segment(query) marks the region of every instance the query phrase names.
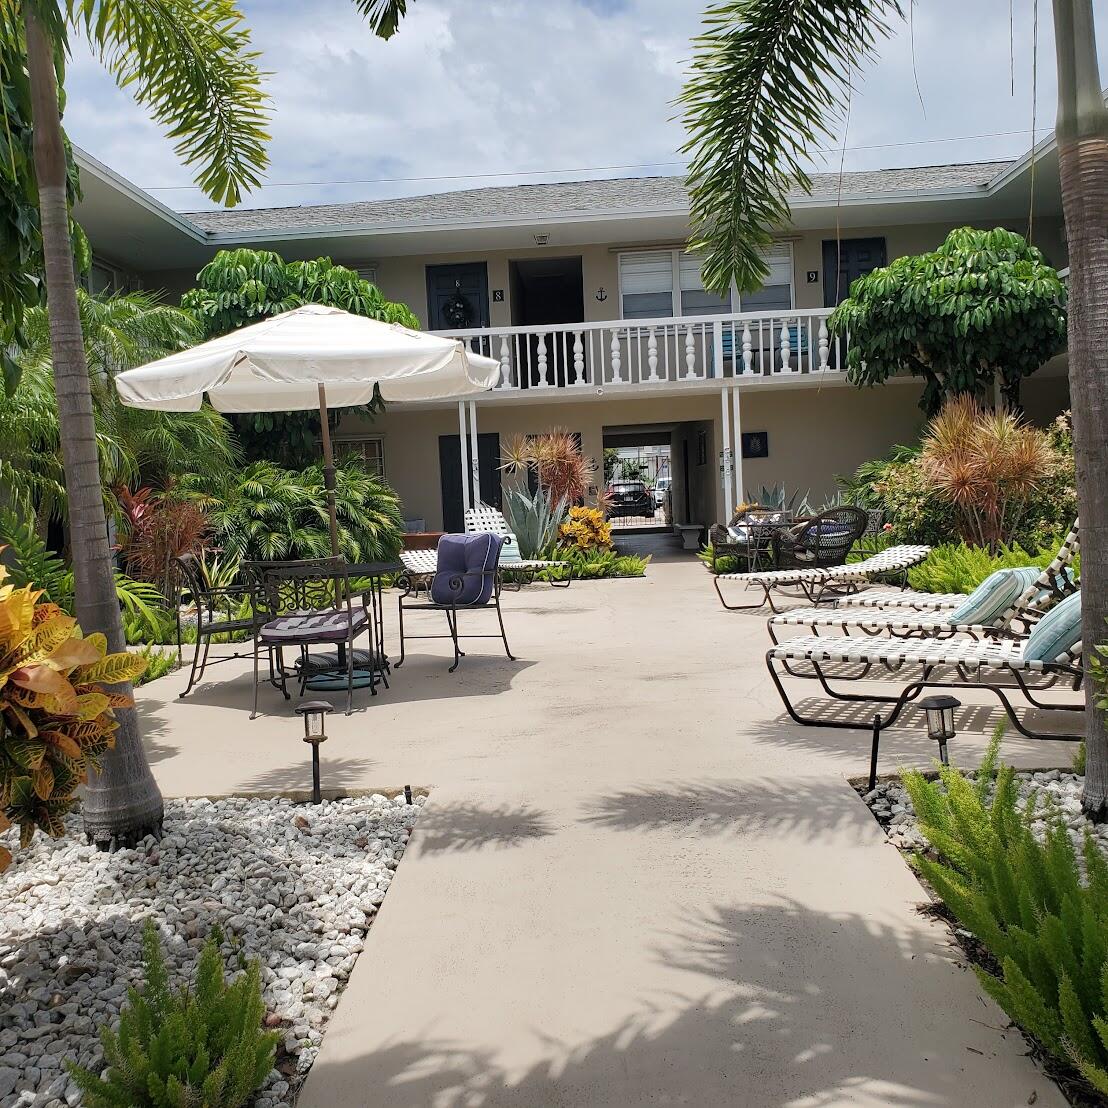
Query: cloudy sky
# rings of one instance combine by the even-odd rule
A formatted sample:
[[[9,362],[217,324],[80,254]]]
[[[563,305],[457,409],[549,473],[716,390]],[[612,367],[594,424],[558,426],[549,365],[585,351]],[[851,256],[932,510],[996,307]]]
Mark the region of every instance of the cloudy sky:
[[[497,184],[681,172],[682,132],[673,108],[704,4],[697,0],[409,0],[410,17],[388,44],[369,35],[349,0],[242,0],[269,78],[273,109],[271,159],[266,186],[249,196],[248,206],[267,206],[362,199]],[[1035,0],[917,0],[912,29],[903,24],[856,89],[845,139],[847,169],[923,165],[1014,156],[1030,147]],[[183,212],[205,206],[167,140],[79,47],[69,70],[66,124],[73,141],[169,205]],[[1038,105],[1034,114],[1040,134],[1051,127],[1056,102],[1050,3],[1038,0]],[[1101,68],[1108,83],[1108,0],[1094,0],[1101,33]],[[842,154],[825,154],[817,168],[837,168]]]

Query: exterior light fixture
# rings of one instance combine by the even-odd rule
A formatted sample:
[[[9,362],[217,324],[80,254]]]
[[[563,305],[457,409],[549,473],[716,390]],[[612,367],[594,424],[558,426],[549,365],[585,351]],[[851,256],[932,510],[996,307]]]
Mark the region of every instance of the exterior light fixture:
[[[536,246],[546,246],[549,242],[549,233],[536,233],[533,235]]]
[[[334,709],[330,703],[321,701],[310,701],[299,704],[294,711],[304,719],[304,742],[312,746],[312,773],[313,779],[312,802],[317,805],[321,803],[319,745],[327,739],[324,723],[326,715]]]
[[[947,744],[956,734],[954,724],[954,712],[962,703],[951,695],[937,695],[923,698],[918,705],[925,713],[928,737],[939,745],[940,759],[943,765],[949,765]]]

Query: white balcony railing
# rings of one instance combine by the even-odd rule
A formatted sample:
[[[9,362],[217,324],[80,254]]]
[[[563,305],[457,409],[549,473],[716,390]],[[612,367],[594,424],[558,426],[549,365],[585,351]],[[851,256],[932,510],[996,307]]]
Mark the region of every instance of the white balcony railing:
[[[842,373],[846,364],[846,338],[829,335],[827,324],[830,308],[801,311],[746,313],[709,316],[605,321],[539,326],[479,328],[435,333],[464,340],[472,350],[498,360],[502,369],[497,392],[533,389],[647,386],[746,377],[781,378]]]

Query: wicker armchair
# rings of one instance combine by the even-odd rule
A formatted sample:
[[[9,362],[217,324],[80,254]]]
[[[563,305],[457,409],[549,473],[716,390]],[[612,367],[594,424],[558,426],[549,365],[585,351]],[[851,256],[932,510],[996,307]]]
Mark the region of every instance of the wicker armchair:
[[[709,541],[712,547],[712,571],[716,573],[718,560],[724,557],[738,557],[746,562],[748,570],[753,570],[761,558],[769,558],[772,553],[772,541],[775,533],[791,523],[794,517],[792,510],[752,508],[734,515],[728,525],[716,524],[709,529]],[[731,534],[731,529],[740,529],[744,537],[737,538]]]
[[[777,569],[804,568],[817,568],[840,565],[846,562],[847,555],[866,530],[869,520],[866,510],[850,506],[841,506],[822,513],[787,532],[775,532],[772,536],[774,563]]]

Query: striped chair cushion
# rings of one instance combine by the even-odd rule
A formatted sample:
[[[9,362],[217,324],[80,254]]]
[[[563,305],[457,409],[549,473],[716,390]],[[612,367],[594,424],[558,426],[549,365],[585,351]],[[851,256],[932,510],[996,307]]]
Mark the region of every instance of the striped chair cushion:
[[[966,597],[965,601],[949,614],[950,623],[977,625],[988,627],[1001,626],[1010,620],[1026,590],[1035,583],[1040,573],[1038,567],[1003,568],[992,573]]]
[[[1067,661],[1072,658],[1081,641],[1081,595],[1079,591],[1063,600],[1041,618],[1032,630],[1024,647],[1024,658],[1045,662]]]
[[[297,643],[343,642],[347,640],[351,627],[351,622],[345,609],[319,612],[295,613],[279,617],[265,624],[258,634],[262,641],[278,643]],[[353,635],[359,633],[369,623],[364,609],[358,608],[353,611]]]

